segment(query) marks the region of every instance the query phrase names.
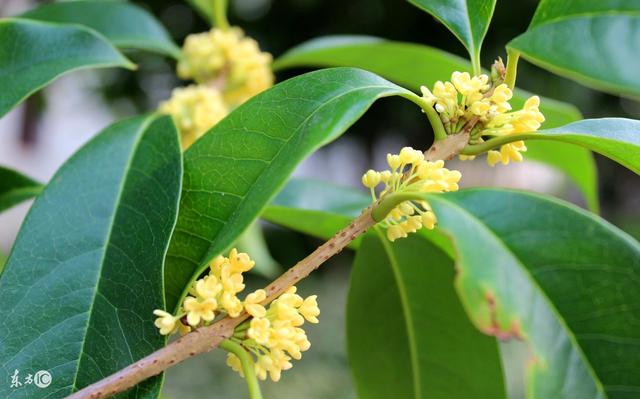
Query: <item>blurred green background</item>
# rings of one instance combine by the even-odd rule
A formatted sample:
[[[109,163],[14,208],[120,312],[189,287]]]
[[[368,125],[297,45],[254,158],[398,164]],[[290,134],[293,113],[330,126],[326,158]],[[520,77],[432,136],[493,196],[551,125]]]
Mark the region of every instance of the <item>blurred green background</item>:
[[[229,20],[258,40],[262,48],[276,57],[295,45],[317,36],[333,34],[360,34],[378,36],[394,40],[417,42],[440,48],[464,57],[466,53],[461,44],[437,21],[402,0],[231,0]],[[346,251],[298,286],[303,295],[317,294],[322,312],[320,324],[307,326],[312,347],[277,384],[266,382],[263,387],[265,398],[355,398],[345,347],[345,303],[352,254]],[[421,114],[401,100],[386,100],[379,103],[322,157],[315,165],[331,165],[337,156],[340,162],[315,172],[315,177],[356,185],[362,171],[376,163],[387,148],[396,150],[406,144],[425,149],[433,139]],[[140,67],[134,72],[113,69],[91,73],[97,75],[91,94],[101,96],[113,119],[149,111],[169,95],[172,88],[184,84],[175,77],[173,63],[156,55],[132,53],[131,57]],[[216,351],[176,366],[167,372],[163,395],[168,399],[215,398],[247,398],[244,381],[226,366],[224,353]],[[577,105],[585,117],[617,116],[640,119],[640,103],[587,89],[571,81],[557,77],[521,61],[518,76],[518,86],[541,95],[567,101]],[[605,218],[640,239],[640,180],[636,174],[597,155],[602,213]],[[504,46],[510,39],[525,30],[537,4],[535,0],[498,1],[494,18],[483,47],[483,63],[486,67],[498,56],[505,57]],[[185,2],[174,0],[134,1],[148,9],[161,20],[180,45],[187,34],[207,30],[208,23]],[[320,241],[270,225],[265,225],[267,241],[273,256],[280,265],[292,265],[315,248]],[[53,103],[46,93],[32,97],[23,108],[14,134],[24,151],[37,147],[47,133],[42,127],[44,114]],[[549,184],[534,187],[563,197],[579,204],[583,203],[577,190],[563,179],[551,179]],[[19,0],[0,0],[0,12],[5,15],[37,4]],[[518,179],[535,179],[540,173],[529,174],[525,173],[507,175],[504,179],[488,181],[520,186]],[[264,285],[269,281],[257,276],[250,276],[248,290]],[[305,70],[283,72],[277,76],[279,82]],[[488,170],[481,159],[473,165],[481,176]],[[0,147],[9,134],[0,127]],[[480,179],[470,184],[487,184],[487,180]],[[380,319],[371,322],[385,322],[382,314]],[[15,3],[13,8],[6,6],[11,2]]]

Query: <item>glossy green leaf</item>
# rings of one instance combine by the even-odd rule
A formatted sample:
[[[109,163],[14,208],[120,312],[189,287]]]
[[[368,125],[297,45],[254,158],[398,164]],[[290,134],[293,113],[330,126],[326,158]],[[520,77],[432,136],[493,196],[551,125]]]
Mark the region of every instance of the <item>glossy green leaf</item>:
[[[119,48],[127,48],[144,50],[156,52],[178,58],[181,50],[176,46],[163,26],[147,11],[131,3],[127,2],[108,0],[75,0],[75,1],[56,3],[49,3],[20,15],[21,18],[66,24],[77,24],[85,26],[94,30],[105,36],[113,45]]]
[[[632,398],[640,391],[640,307],[640,292],[637,288],[640,277],[640,244],[628,235],[594,215],[566,203],[535,195],[515,191],[474,189],[445,195],[426,195],[438,218],[438,225],[451,236],[456,247],[458,276],[456,286],[469,315],[480,330],[506,339],[522,338],[530,345],[531,355],[527,373],[527,392],[531,398]]]
[[[468,398],[472,397],[497,399],[505,397],[501,363],[496,340],[481,333],[474,327],[465,313],[453,286],[454,274],[453,260],[424,238],[416,235],[390,243],[381,232],[367,235],[357,253],[350,283],[347,311],[347,334],[349,359],[359,397],[364,399],[411,398]]]
[[[436,80],[449,80],[453,71],[470,71],[470,65],[466,60],[434,48],[417,44],[388,41],[373,37],[363,36],[331,36],[312,40],[290,50],[274,62],[275,70],[298,67],[354,66],[369,70],[406,87],[416,90],[422,85],[432,86]],[[591,210],[598,212],[597,176],[596,167],[591,153],[585,149],[570,145],[559,143],[527,142],[529,150],[525,158],[548,164],[567,174],[583,193]],[[551,128],[565,125],[582,118],[576,107],[568,104],[544,98],[540,107],[546,118],[544,128]],[[515,108],[521,107],[531,94],[517,89],[512,102]]]
[[[327,239],[346,226],[366,208],[371,204],[371,199],[365,192],[340,186],[335,184],[316,180],[293,179],[281,190],[272,202],[261,215],[264,219],[291,229],[321,238]],[[362,238],[358,238],[350,243],[350,248],[357,248]]]
[[[153,309],[164,308],[162,272],[163,261],[176,218],[181,182],[181,154],[177,133],[169,117],[151,117],[130,118],[107,128],[66,162],[35,201],[21,228],[0,280],[0,375],[9,376],[17,370],[24,376],[46,369],[52,376],[51,386],[44,388],[28,385],[12,389],[9,384],[0,384],[0,397],[52,398],[63,397],[124,367],[162,347],[165,341],[154,326]],[[162,377],[155,377],[142,383],[129,392],[127,397],[157,397]]]
[[[467,48],[474,65],[474,70],[480,71],[480,51],[482,43],[487,31],[495,8],[496,0],[408,0],[410,3],[432,15],[446,26],[462,43]]]
[[[523,57],[537,65],[558,74],[575,80],[594,88],[613,93],[640,97],[640,82],[637,78],[637,72],[640,67],[640,3],[636,1],[622,0],[606,0],[596,1],[586,0],[566,1],[547,0],[541,1],[531,25],[527,31],[511,41],[507,46],[519,52]]]
[[[272,202],[264,211],[261,216],[270,222],[307,234],[324,239],[330,238],[344,227],[367,207],[371,205],[372,200],[364,190],[342,186],[332,183],[307,179],[292,179],[278,194]],[[433,243],[450,256],[455,256],[449,238],[436,229],[433,230],[422,229],[419,233]],[[358,248],[363,238],[359,237],[348,245],[353,250]]]
[[[134,66],[107,41],[93,31],[80,26],[64,25],[17,19],[5,19],[0,21],[0,118],[31,94],[65,73],[79,69],[105,67],[116,67],[133,68]]]
[[[622,118],[602,118],[600,119],[588,119],[572,123],[558,128],[543,130],[537,132],[514,135],[509,140],[515,139],[534,140],[547,140],[564,142],[582,146],[614,160],[640,175],[640,121]]]
[[[185,153],[185,178],[178,221],[168,254],[166,272],[167,300],[170,306],[175,306],[188,283],[204,269],[208,261],[228,248],[259,214],[285,182],[298,163],[321,146],[337,138],[350,126],[379,98],[396,95],[407,96],[410,92],[368,72],[350,68],[335,68],[309,73],[281,83],[253,98],[239,107],[189,148]]]
[[[13,170],[6,168],[0,166],[0,212],[1,212],[21,202],[34,197],[39,194],[42,188],[41,184]]]

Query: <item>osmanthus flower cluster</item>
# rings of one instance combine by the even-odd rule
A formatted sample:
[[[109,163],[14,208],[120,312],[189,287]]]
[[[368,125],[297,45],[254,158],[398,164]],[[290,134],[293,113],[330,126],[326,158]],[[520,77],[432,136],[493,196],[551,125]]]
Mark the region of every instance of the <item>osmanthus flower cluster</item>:
[[[225,30],[214,28],[207,32],[189,35],[185,40],[181,57],[177,65],[177,73],[180,78],[187,80],[194,80],[196,84],[174,90],[170,99],[160,104],[160,112],[172,115],[182,137],[182,147],[186,148],[223,118],[234,108],[253,96],[273,86],[274,77],[270,67],[272,59],[271,54],[261,51],[256,41],[246,36],[240,28],[233,27]]]
[[[457,191],[461,175],[459,171],[446,169],[442,160],[433,162],[425,160],[422,152],[409,147],[404,147],[399,154],[387,154],[387,161],[390,169],[382,171],[369,170],[363,175],[362,180],[363,185],[369,188],[374,202],[378,201],[388,195],[395,193],[437,193]],[[436,217],[427,201],[418,201],[408,200],[401,203],[392,209],[381,224],[387,228],[386,235],[390,241],[406,237],[409,233],[413,233],[424,227],[428,229],[433,229],[437,221]],[[384,187],[377,194],[375,189],[381,183]]]
[[[162,336],[178,332],[185,334],[196,328],[211,324],[218,315],[225,315],[234,318],[246,312],[250,317],[236,328],[233,335],[230,339],[240,344],[243,348],[256,357],[255,372],[257,377],[264,380],[268,373],[273,381],[278,381],[282,371],[291,368],[291,359],[301,360],[301,353],[309,349],[310,345],[304,330],[300,327],[306,322],[317,323],[320,312],[315,294],[304,299],[296,293],[296,286],[292,287],[270,304],[268,310],[263,304],[266,299],[266,292],[260,289],[247,295],[243,302],[237,295],[245,289],[243,273],[252,269],[255,263],[246,253],[241,253],[232,248],[227,257],[219,256],[210,263],[208,274],[193,283],[177,314],[173,315],[163,310],[154,310],[156,317],[155,324]],[[240,359],[230,352],[227,363],[242,375]]]
[[[307,338],[305,331],[301,328],[305,322],[318,323],[319,310],[316,294],[303,299],[297,293],[294,285],[270,304],[268,310],[258,303],[266,297],[266,293],[261,289],[249,295],[245,301],[246,311],[253,317],[237,327],[231,340],[240,344],[256,358],[254,369],[258,379],[265,380],[268,374],[272,381],[279,381],[282,372],[292,367],[290,360],[300,360],[303,352],[309,349],[311,344]],[[234,353],[228,353],[227,364],[234,370],[244,377],[240,360]]]
[[[511,89],[504,83],[498,83],[496,78],[490,80],[489,76],[483,74],[471,77],[468,72],[454,72],[450,81],[445,82],[437,81],[431,91],[425,86],[421,87],[423,97],[429,105],[434,107],[440,118],[447,134],[455,134],[466,128],[470,128],[470,144],[479,144],[492,137],[511,135],[521,133],[537,131],[545,119],[538,107],[540,103],[539,97],[533,96],[526,101],[522,110],[512,111],[512,107],[509,102],[513,94]],[[487,162],[492,166],[499,162],[505,165],[512,161],[518,162],[523,160],[521,152],[526,151],[526,147],[523,141],[517,141],[500,146],[500,151],[488,151]],[[463,160],[475,158],[472,156],[460,156]]]

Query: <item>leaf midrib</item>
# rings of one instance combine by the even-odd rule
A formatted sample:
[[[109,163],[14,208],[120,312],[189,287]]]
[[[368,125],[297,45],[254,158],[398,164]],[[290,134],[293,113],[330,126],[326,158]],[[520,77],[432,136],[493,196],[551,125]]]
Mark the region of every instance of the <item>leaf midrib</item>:
[[[381,231],[379,227],[374,227],[375,233],[381,242],[385,252],[388,257],[392,272],[396,281],[402,307],[402,311],[405,320],[407,332],[407,340],[409,344],[409,349],[412,366],[412,377],[414,384],[414,393],[416,399],[420,399],[422,395],[421,391],[420,368],[418,357],[417,341],[415,335],[415,329],[413,319],[410,310],[410,302],[407,295],[405,286],[399,269],[400,267],[393,251],[385,235]]]
[[[97,279],[92,297],[91,304],[88,310],[88,314],[86,326],[83,330],[84,334],[77,364],[74,375],[74,379],[71,386],[72,392],[78,388],[76,385],[79,372],[82,364],[82,360],[85,356],[85,348],[87,341],[87,332],[94,314],[93,309],[97,295],[101,293],[99,288],[102,277],[105,260],[109,245],[110,245],[116,218],[121,210],[120,204],[126,184],[130,176],[129,172],[139,146],[144,136],[144,132],[150,125],[155,116],[148,116],[140,125],[136,130],[136,138],[131,150],[120,181],[118,189],[118,193],[114,202],[114,211],[111,216],[109,227],[104,244],[102,247],[102,255],[99,264],[99,269],[97,275]],[[131,353],[126,337],[123,340],[127,346],[129,353]]]
[[[521,259],[512,252],[510,248],[488,225],[464,208],[452,201],[440,198],[436,195],[428,195],[431,202],[441,202],[457,210],[463,215],[478,225],[480,229],[486,231],[487,234],[495,240],[498,245],[504,249],[506,253],[514,259],[517,263],[524,275],[545,302],[556,319],[565,332],[573,347],[578,353],[591,376],[598,391],[602,394],[604,398],[609,398],[603,384],[599,378],[578,342],[573,331],[567,326],[566,322],[545,292],[540,286],[537,281],[531,274],[528,268],[525,267]],[[464,269],[458,259],[456,259],[457,266]],[[528,341],[529,345],[533,345],[532,341]],[[455,238],[452,245],[456,246]]]
[[[195,271],[186,285],[177,301],[176,308],[186,295],[189,288],[199,273],[202,264],[206,262],[210,256],[211,250],[225,234],[231,224],[229,221],[235,218],[239,211],[242,205],[255,189],[257,181],[261,179],[265,171],[276,161],[292,139],[298,135],[300,129],[323,108],[345,96],[355,92],[373,89],[384,89],[388,90],[395,89],[391,86],[381,85],[369,85],[365,86],[359,86],[343,92],[320,104],[303,120],[296,127],[291,135],[285,140],[276,153],[252,183],[249,189],[242,195],[238,204],[229,216],[223,226],[217,233],[215,238],[210,241],[209,249],[201,258],[199,262],[193,262],[189,259],[195,267]],[[382,92],[371,100],[375,100],[392,94]],[[258,216],[270,204],[267,200],[258,212]],[[404,91],[409,92],[398,85],[395,88],[399,92]],[[326,144],[328,139],[325,139],[317,145],[320,146]],[[167,255],[171,258],[175,255]],[[282,186],[287,182],[284,182],[280,185]],[[272,196],[275,197],[275,190]],[[392,82],[388,83],[395,86]]]

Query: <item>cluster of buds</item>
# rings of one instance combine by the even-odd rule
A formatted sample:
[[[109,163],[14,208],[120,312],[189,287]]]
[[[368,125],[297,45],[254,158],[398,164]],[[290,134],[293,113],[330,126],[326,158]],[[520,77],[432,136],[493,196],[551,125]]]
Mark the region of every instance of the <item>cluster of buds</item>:
[[[422,152],[406,146],[397,154],[387,154],[387,160],[390,170],[380,171],[369,170],[363,175],[362,180],[363,185],[369,188],[374,202],[392,193],[410,192],[425,193],[439,193],[459,190],[458,182],[461,178],[460,172],[456,170],[450,170],[444,167],[444,162],[440,160],[435,162],[426,161]],[[390,212],[382,223],[387,229],[387,238],[391,241],[406,237],[410,233],[416,232],[421,228],[433,229],[438,220],[427,201],[403,201]],[[376,194],[375,188],[381,184],[385,185],[383,189]]]
[[[256,376],[263,380],[269,375],[273,381],[278,381],[282,371],[292,368],[291,359],[300,360],[302,353],[310,348],[310,343],[302,327],[305,321],[318,324],[319,311],[316,294],[303,299],[296,292],[296,286],[292,287],[270,304],[268,309],[263,305],[267,298],[265,290],[260,289],[248,294],[243,302],[237,296],[245,287],[242,273],[249,271],[255,264],[248,255],[232,248],[228,257],[218,256],[211,262],[208,274],[193,283],[176,316],[162,310],[155,310],[156,319],[155,324],[161,335],[168,335],[178,331],[185,334],[198,327],[210,324],[220,314],[235,318],[246,312],[250,317],[235,329],[234,335],[230,338],[256,357],[255,368]],[[236,355],[229,353],[227,363],[243,376],[240,360]]]
[[[256,41],[245,36],[243,31],[238,26],[224,30],[215,28],[207,32],[190,35],[186,38],[183,48],[183,55],[177,66],[178,76],[184,79],[192,79],[201,84],[215,84],[220,87],[224,100],[231,105],[239,104],[268,88],[272,86],[274,78],[270,68],[272,58],[269,53],[261,52]]]
[[[230,251],[228,257],[218,256],[210,263],[208,274],[193,283],[177,314],[173,315],[162,310],[155,310],[154,313],[157,317],[155,324],[163,335],[171,334],[178,330],[183,334],[188,332],[197,327],[208,324],[213,321],[217,314],[225,313],[230,317],[237,317],[246,309],[262,306],[256,303],[256,293],[250,294],[243,303],[237,296],[245,287],[242,273],[249,271],[256,263],[245,253],[239,253],[235,248]]]
[[[513,94],[511,89],[494,76],[491,83],[488,75],[471,76],[465,72],[453,72],[451,81],[443,82],[439,81],[435,83],[432,91],[425,86],[421,87],[422,94],[427,103],[433,106],[442,121],[447,134],[454,134],[468,128],[470,135],[470,144],[482,143],[486,138],[537,131],[545,118],[538,109],[540,101],[538,96],[533,96],[527,100],[522,110],[513,111],[509,102]],[[487,158],[489,165],[494,166],[498,161],[505,165],[512,161],[521,161],[523,156],[519,153],[527,150],[523,142],[515,142],[501,146],[500,151],[490,151]],[[473,159],[473,156],[461,156],[462,160]]]
[[[189,35],[186,39],[182,49],[182,55],[176,68],[179,78],[194,80],[197,84],[174,90],[170,99],[162,103],[159,108],[160,112],[171,115],[181,134],[181,141],[183,149],[187,148],[197,139],[228,114],[230,110],[273,85],[274,77],[270,67],[272,58],[270,54],[261,51],[256,41],[245,36],[241,29],[235,27],[224,30],[215,28],[207,32]]]
[[[296,293],[295,285],[271,303],[268,310],[260,305],[254,306],[246,304],[250,301],[255,304],[265,297],[265,292],[261,289],[249,295],[245,302],[245,308],[252,318],[237,327],[231,339],[244,347],[255,359],[254,371],[257,377],[262,380],[267,379],[267,373],[273,381],[278,381],[281,376],[281,372],[292,367],[291,359],[300,360],[302,353],[310,348],[310,343],[305,332],[301,327],[305,322],[318,323],[318,317],[320,313],[315,294],[304,299]],[[244,377],[240,360],[234,353],[228,353],[227,364],[234,370]]]
[[[188,148],[193,142],[221,120],[228,114],[228,109],[219,92],[206,86],[200,85],[191,85],[186,87],[173,89],[171,99],[161,103],[159,108],[160,112],[167,114],[172,115],[178,129],[181,133],[181,144],[184,149]]]

